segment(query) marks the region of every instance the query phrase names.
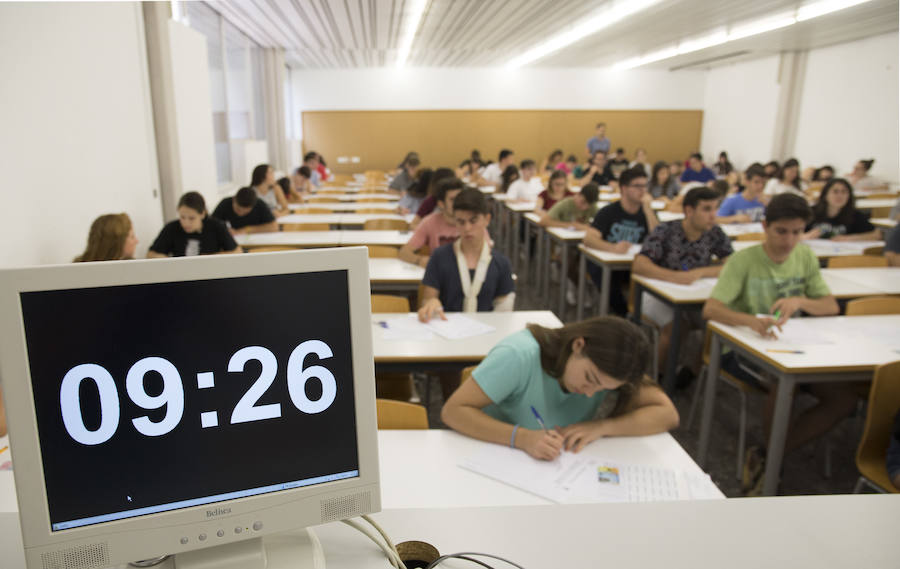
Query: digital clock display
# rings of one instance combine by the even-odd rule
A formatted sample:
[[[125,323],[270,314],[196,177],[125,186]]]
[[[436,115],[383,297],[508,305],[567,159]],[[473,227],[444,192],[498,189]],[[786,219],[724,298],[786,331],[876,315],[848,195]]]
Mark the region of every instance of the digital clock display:
[[[21,293],[21,302],[51,528],[57,530],[356,476],[359,468],[355,418],[347,271],[320,272]]]

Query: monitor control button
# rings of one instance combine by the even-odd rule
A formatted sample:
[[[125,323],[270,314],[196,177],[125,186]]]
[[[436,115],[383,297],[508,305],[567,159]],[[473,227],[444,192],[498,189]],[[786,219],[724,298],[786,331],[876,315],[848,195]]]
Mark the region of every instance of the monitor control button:
[[[205,541],[207,538],[207,534],[203,533],[201,533],[198,537],[199,541]]]
[[[217,535],[219,538],[224,537],[225,533],[224,530],[220,530],[222,529],[218,530],[216,535]]]
[[[235,534],[238,534],[242,533],[243,530],[244,529],[239,526],[237,528],[236,526],[234,530]]]
[[[183,545],[189,544],[188,543],[189,541],[187,537],[183,537],[180,539],[180,543]]]
[[[254,522],[253,526],[253,530],[258,531],[262,529],[264,527],[263,526],[262,522],[256,521],[258,522]]]

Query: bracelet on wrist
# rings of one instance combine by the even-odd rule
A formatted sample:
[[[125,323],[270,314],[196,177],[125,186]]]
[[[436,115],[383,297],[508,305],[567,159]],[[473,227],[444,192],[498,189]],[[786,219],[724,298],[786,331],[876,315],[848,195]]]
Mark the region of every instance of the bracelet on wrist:
[[[516,436],[519,426],[517,423],[513,428],[510,440],[509,446],[512,448],[516,448],[515,443]]]

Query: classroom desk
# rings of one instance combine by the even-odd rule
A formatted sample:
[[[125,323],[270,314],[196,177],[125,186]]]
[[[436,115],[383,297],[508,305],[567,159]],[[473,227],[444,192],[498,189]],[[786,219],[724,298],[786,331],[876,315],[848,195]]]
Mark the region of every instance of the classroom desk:
[[[328,231],[297,231],[256,233],[247,235],[236,235],[235,239],[239,246],[250,248],[270,246],[315,247],[330,247],[364,245],[388,245],[398,247],[404,245],[410,238],[412,232],[395,230],[332,230]]]
[[[518,253],[521,240],[519,235],[522,216],[523,214],[534,210],[536,202],[520,202],[508,201],[504,203],[504,212],[508,221],[505,223],[508,240],[506,248],[510,255],[510,261],[514,269],[519,265]],[[526,257],[528,253],[526,250]]]
[[[331,213],[333,214],[315,213],[298,213],[290,214],[276,218],[279,226],[286,224],[296,224],[327,223],[334,226],[361,228],[367,221],[387,219],[388,220],[399,220],[408,223],[412,221],[414,214],[401,215],[392,213],[387,211],[383,214]]]
[[[657,211],[657,217],[659,221],[663,223],[671,221],[680,220],[684,219],[685,216],[684,213],[667,211],[663,210],[664,211]]]
[[[425,269],[414,264],[403,261],[397,258],[369,258],[369,280],[373,292],[390,291],[399,291],[408,292],[417,291],[424,275]]]
[[[669,306],[674,312],[671,337],[666,360],[666,367],[662,384],[667,393],[672,393],[673,389],[681,338],[681,316],[685,311],[700,310],[715,286],[718,278],[708,278],[700,279],[691,285],[683,285],[632,274],[634,286],[634,313],[636,318],[640,319],[642,311],[643,292],[650,294]],[[889,294],[892,288],[900,289],[900,282],[893,284],[892,278],[900,279],[900,269],[868,268],[864,269],[822,269],[821,273],[832,294],[838,299],[848,299]],[[897,271],[894,275],[889,274],[890,270]]]
[[[764,230],[761,222],[753,222],[749,223],[727,223],[719,224],[719,226],[727,236],[733,239],[738,236],[741,235],[753,233],[763,233]]]
[[[711,333],[710,356],[703,402],[703,410],[698,451],[698,461],[702,467],[706,462],[712,426],[722,347],[728,347],[769,372],[776,380],[776,400],[768,446],[763,494],[769,496],[776,495],[795,385],[803,383],[870,380],[876,366],[900,359],[900,337],[896,333],[900,328],[900,315],[833,317],[815,317],[816,332],[829,343],[802,346],[783,340],[764,339],[748,328],[731,326],[709,321],[706,329]],[[771,349],[802,350],[802,354],[775,352]]]
[[[395,211],[397,207],[397,203],[361,203],[351,202],[343,203],[339,202],[329,203],[289,203],[289,208],[298,213],[303,213],[305,209],[314,208],[320,208],[329,209],[336,213],[347,212],[355,212],[361,209],[372,209],[385,210],[386,213],[391,213]]]
[[[549,257],[543,250],[542,244],[544,237],[545,230],[540,224],[541,216],[531,211],[523,214],[523,218],[526,223],[525,235],[527,243],[532,233],[535,237],[534,263],[531,263],[531,255],[527,254],[523,255],[522,266],[518,273],[524,280],[519,282],[524,282],[530,280],[530,263],[535,271],[535,284],[539,287],[541,280],[541,267],[547,269]],[[536,294],[540,295],[540,290],[538,289]]]
[[[837,241],[822,239],[809,239],[802,242],[811,248],[816,255],[821,259],[840,256],[860,255],[864,254],[864,250],[871,247],[877,247],[886,245],[884,241]]]
[[[482,442],[447,429],[379,431],[379,456],[382,490],[382,504],[385,509],[410,508],[457,508],[487,506],[515,506],[553,504],[550,500],[460,467],[459,463],[493,443]],[[623,464],[632,464],[685,471],[691,474],[702,475],[703,471],[668,432],[656,435],[636,437],[612,437],[599,439],[586,446],[583,452],[588,456]],[[710,481],[704,487],[711,497],[724,498],[720,490]],[[406,476],[407,467],[415,468],[417,476]]]
[[[538,311],[488,312],[467,313],[466,316],[495,327],[495,331],[491,333],[458,340],[448,340],[436,335],[430,339],[385,340],[379,322],[404,316],[400,314],[372,314],[372,334],[374,359],[377,371],[390,371],[413,372],[429,370],[456,369],[476,364],[482,360],[494,345],[507,336],[523,329],[530,323],[536,323],[548,327],[559,327],[563,324],[551,311]],[[409,318],[415,317],[415,313],[410,313]]]
[[[342,194],[336,193],[327,193],[325,194],[316,194],[310,197],[321,198],[329,198],[330,201],[316,202],[306,202],[309,206],[313,207],[317,206],[327,208],[331,207],[331,203],[356,202],[362,199],[370,199],[377,198],[385,201],[377,202],[368,202],[371,203],[393,203],[396,208],[396,201],[399,201],[400,196],[388,193],[346,193]]]
[[[863,198],[855,200],[855,206],[857,209],[864,210],[879,208],[891,208],[897,204],[897,198]]]
[[[869,221],[877,227],[885,229],[889,229],[893,228],[898,224],[897,220],[890,218],[873,218]]]
[[[589,261],[600,266],[602,270],[600,292],[600,302],[599,311],[601,316],[608,314],[611,279],[612,272],[618,270],[629,270],[633,259],[641,249],[641,245],[632,245],[627,253],[622,254],[608,252],[586,247],[582,244],[577,246],[580,252],[578,286],[576,313],[576,320],[581,320],[583,316],[584,296],[587,276],[585,264]]]

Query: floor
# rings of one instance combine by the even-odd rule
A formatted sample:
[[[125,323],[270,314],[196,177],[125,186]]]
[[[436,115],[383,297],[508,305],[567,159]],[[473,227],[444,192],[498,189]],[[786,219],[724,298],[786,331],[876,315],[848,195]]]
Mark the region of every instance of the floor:
[[[830,494],[851,493],[858,478],[854,460],[856,447],[863,430],[862,413],[846,419],[831,431],[829,435],[818,442],[810,444],[785,457],[780,493],[786,495]],[[717,393],[717,405],[706,470],[723,493],[730,498],[744,496],[740,481],[736,476],[736,451],[738,440],[739,399],[737,393],[726,387],[720,387]],[[699,431],[699,412],[692,425],[686,425],[689,410],[697,381],[674,393],[673,399],[681,416],[682,424],[671,433],[695,460]],[[517,285],[516,310],[548,309],[545,298],[551,298],[555,309],[558,291],[557,284],[553,284],[552,293],[541,299],[535,298],[528,283],[520,279]],[[763,400],[759,398],[749,402],[748,445],[761,445],[763,441],[761,419]],[[436,379],[432,379],[433,384],[430,390],[429,420],[432,428],[445,428],[439,416],[442,397]],[[567,322],[575,319],[574,306],[568,306],[562,319]],[[808,405],[812,402],[802,395],[797,398],[796,406]],[[418,393],[424,393],[421,377],[417,381]],[[826,475],[826,457],[830,458],[830,475]]]

